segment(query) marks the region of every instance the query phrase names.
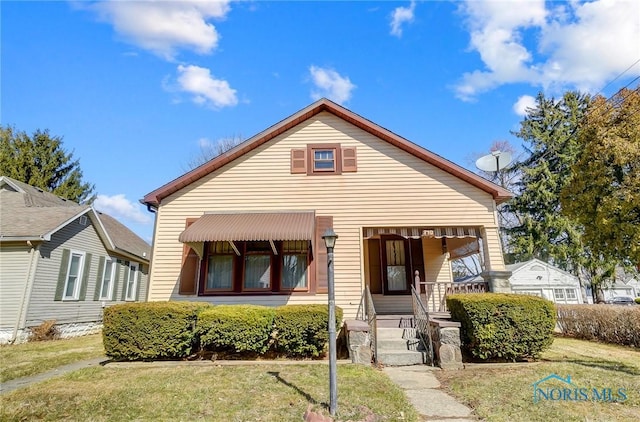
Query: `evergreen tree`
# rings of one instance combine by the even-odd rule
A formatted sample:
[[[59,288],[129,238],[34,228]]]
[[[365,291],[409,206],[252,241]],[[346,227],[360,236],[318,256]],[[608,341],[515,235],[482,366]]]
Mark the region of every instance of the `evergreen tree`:
[[[73,154],[65,151],[62,146],[62,138],[57,136],[51,136],[48,130],[36,130],[30,137],[25,131],[17,131],[13,128],[0,126],[0,174],[46,190],[54,194],[78,203],[91,203],[95,199],[94,190],[94,185],[84,182],[78,160],[73,160]]]
[[[507,230],[510,243],[509,249],[518,261],[528,260],[534,257],[558,266],[563,269],[577,271],[584,259],[584,251],[581,241],[581,229],[575,220],[563,214],[560,199],[560,193],[567,183],[571,173],[571,166],[575,161],[580,149],[576,134],[577,128],[584,116],[590,100],[588,96],[575,92],[567,92],[561,99],[547,98],[541,93],[537,96],[535,108],[531,109],[522,122],[520,130],[514,134],[526,142],[524,146],[529,155],[523,162],[519,163],[520,179],[517,184],[517,196],[512,199],[507,206],[507,210],[518,217],[518,222]]]

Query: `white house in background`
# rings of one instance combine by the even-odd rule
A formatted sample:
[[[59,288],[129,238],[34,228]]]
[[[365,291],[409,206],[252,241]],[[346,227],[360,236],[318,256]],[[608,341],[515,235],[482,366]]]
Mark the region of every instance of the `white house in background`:
[[[513,272],[509,280],[513,293],[534,295],[543,297],[556,303],[569,304],[584,304],[583,295],[580,287],[579,278],[550,264],[537,259],[526,261],[505,266],[505,270]]]
[[[632,277],[625,281],[618,279],[611,285],[603,289],[603,297],[605,301],[609,301],[611,299],[615,297],[623,296],[634,297],[632,298],[640,297],[640,283],[637,278]]]

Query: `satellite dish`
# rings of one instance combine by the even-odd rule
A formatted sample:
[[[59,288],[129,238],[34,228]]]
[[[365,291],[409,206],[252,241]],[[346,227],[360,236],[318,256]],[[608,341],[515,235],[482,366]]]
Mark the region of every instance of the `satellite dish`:
[[[512,159],[512,154],[507,151],[501,151],[497,150],[492,152],[490,154],[483,156],[476,160],[476,167],[482,171],[491,172],[496,172],[504,168],[511,163]]]

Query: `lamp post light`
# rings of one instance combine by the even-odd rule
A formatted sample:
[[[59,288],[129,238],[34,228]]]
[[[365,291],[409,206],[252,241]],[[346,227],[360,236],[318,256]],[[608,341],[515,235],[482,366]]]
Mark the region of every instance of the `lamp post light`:
[[[334,232],[333,228],[328,228],[322,236],[327,250],[328,297],[329,315],[328,327],[329,337],[329,359],[330,389],[330,413],[333,418],[337,409],[337,387],[336,364],[337,359],[336,344],[336,327],[335,304],[334,275],[334,255],[333,251],[338,235]]]

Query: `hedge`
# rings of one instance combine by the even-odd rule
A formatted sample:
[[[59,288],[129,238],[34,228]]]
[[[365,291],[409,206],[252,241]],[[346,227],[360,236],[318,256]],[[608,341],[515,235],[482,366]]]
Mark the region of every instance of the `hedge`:
[[[599,304],[591,305],[557,305],[558,325],[563,335],[588,340],[594,340],[628,346],[640,347],[640,306],[624,306]]]
[[[199,336],[201,347],[205,350],[235,353],[252,352],[260,354],[266,352],[270,345],[275,313],[275,309],[271,307],[252,305],[219,305],[206,310],[200,314],[197,325],[197,332]]]
[[[148,302],[143,303],[119,304],[105,308],[102,333],[105,352],[108,357],[115,360],[144,360],[184,358],[190,355],[198,345],[194,330],[198,314],[201,310],[211,306],[205,303],[179,302]]]
[[[556,321],[556,313],[553,303],[540,297],[526,295],[491,293],[479,294],[455,294],[447,297],[447,306],[451,313],[452,319],[461,323],[461,336],[465,353],[475,359],[513,361],[531,357],[535,358],[553,342],[553,332]]]
[[[317,357],[324,354],[328,339],[328,325],[329,317],[327,305],[287,305],[276,308],[275,321],[275,339],[274,348],[277,353],[290,357]],[[336,331],[338,331],[343,315],[343,311],[340,307],[336,307]]]

